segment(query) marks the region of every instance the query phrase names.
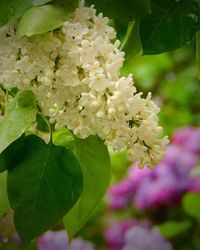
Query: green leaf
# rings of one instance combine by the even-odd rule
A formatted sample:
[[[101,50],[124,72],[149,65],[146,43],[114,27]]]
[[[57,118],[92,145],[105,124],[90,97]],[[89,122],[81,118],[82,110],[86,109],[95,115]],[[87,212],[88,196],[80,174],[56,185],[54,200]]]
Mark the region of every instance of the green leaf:
[[[9,208],[9,204],[7,194],[7,172],[5,172],[0,174],[0,216],[2,216]]]
[[[181,0],[183,1],[169,0],[164,1],[156,0],[151,0],[152,13],[141,18],[140,23],[140,35],[144,54],[156,54],[161,53],[179,48],[191,41],[197,31],[200,27],[200,9],[199,4],[197,0]]]
[[[0,173],[5,171],[11,169],[14,163],[13,162],[13,156],[17,153],[21,146],[23,146],[25,138],[26,138],[25,135],[22,135],[21,137],[16,140],[5,149],[0,155]]]
[[[62,9],[52,5],[46,5],[38,7],[34,7],[25,12],[25,13],[22,17],[19,23],[17,31],[17,37],[20,38],[23,36],[31,36],[35,34],[41,34],[57,28],[61,26],[63,23],[65,19],[65,10]]]
[[[143,16],[149,13],[150,9],[150,1],[148,0],[133,0],[135,1],[130,0],[126,0],[126,3],[122,0],[86,0],[85,3],[89,6],[93,4],[95,5],[95,7],[98,11],[99,12],[103,12],[104,15],[107,16],[112,19],[127,20],[134,20],[139,17]]]
[[[72,153],[63,147],[58,147],[51,144],[45,144],[43,140],[34,135],[29,135],[25,140],[23,145],[19,149],[13,157],[13,166],[8,172],[8,195],[10,204],[14,211],[14,219],[17,231],[22,239],[26,244],[56,224],[76,203],[82,191],[83,179],[81,169],[78,162]]]
[[[32,3],[33,1],[33,6],[40,6],[53,1],[55,0],[33,0]]]
[[[36,101],[35,97],[32,92],[28,90],[23,90],[25,91],[19,91],[16,96],[8,105],[6,109],[4,117],[1,123],[0,124],[0,153],[6,149],[10,144],[20,137],[36,118],[36,114],[37,108]]]
[[[184,211],[189,215],[198,220],[200,220],[200,194],[196,193],[194,193],[190,192],[192,193],[187,193],[183,198],[182,203]]]
[[[168,239],[175,237],[180,234],[184,232],[190,228],[191,228],[192,224],[193,223],[189,220],[187,220],[179,222],[175,221],[168,221],[159,226],[160,231],[163,236]]]
[[[0,8],[0,26],[2,26],[9,22],[13,21],[21,17],[25,11],[34,6],[37,6],[42,5],[51,1],[53,0],[7,0],[5,1],[1,1]]]
[[[84,225],[91,217],[95,211],[107,188],[109,184],[111,176],[111,167],[109,154],[107,149],[103,141],[96,136],[91,136],[86,139],[79,139],[74,137],[74,146],[73,150],[81,166],[83,174],[83,179],[84,185],[82,194],[79,200],[69,213],[64,217],[63,221],[66,229],[70,238],[72,238]],[[55,143],[59,143],[58,136]],[[64,141],[61,141],[62,146]],[[63,130],[63,137],[65,133]],[[60,133],[60,138],[62,137]],[[70,146],[73,144],[71,142]]]
[[[126,60],[130,60],[131,59],[138,53],[142,50],[141,41],[140,43],[139,28],[139,21],[135,21],[137,22],[130,22],[128,27],[127,32],[122,42],[121,49],[125,52],[125,56]]]
[[[71,132],[65,128],[62,129],[62,130],[54,132],[53,135],[53,143],[58,146],[62,146],[73,151],[75,147],[75,138]]]
[[[80,0],[54,0],[55,6],[57,6],[65,9],[66,15],[67,16],[71,15],[74,10],[78,7],[79,1]]]

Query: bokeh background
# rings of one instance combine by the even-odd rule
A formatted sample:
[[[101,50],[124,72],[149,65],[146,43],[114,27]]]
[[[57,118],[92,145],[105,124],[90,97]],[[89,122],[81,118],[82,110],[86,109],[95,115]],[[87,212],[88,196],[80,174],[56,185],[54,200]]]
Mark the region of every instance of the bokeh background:
[[[126,152],[114,152],[110,151],[112,163],[113,175],[109,190],[91,219],[78,234],[77,238],[70,243],[61,223],[41,237],[29,247],[29,249],[48,250],[156,250],[200,250],[200,128],[200,83],[198,79],[198,69],[195,52],[195,42],[173,52],[150,56],[143,56],[139,54],[124,64],[122,74],[132,73],[138,90],[144,93],[144,97],[150,90],[155,101],[160,107],[160,123],[163,127],[163,134],[167,134],[170,140],[165,159],[153,170],[146,168],[138,170],[137,163],[127,162]],[[12,221],[12,210],[5,214],[0,214],[0,249],[9,250],[25,249],[16,234]]]

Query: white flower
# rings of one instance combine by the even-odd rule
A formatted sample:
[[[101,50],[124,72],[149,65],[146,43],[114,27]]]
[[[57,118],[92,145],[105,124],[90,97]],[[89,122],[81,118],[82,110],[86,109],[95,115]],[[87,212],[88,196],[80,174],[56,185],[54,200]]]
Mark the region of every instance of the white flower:
[[[94,76],[90,78],[91,80],[89,85],[91,89],[98,91],[96,92],[103,91],[104,91],[109,84],[109,81],[104,74],[100,74],[96,76]]]
[[[15,87],[22,89],[32,89],[36,96],[43,113],[48,117],[50,122],[55,124],[55,128],[59,129],[66,125],[75,134],[81,138],[85,138],[96,134],[115,150],[127,149],[130,160],[139,161],[141,166],[147,164],[151,167],[159,161],[164,155],[166,145],[168,142],[168,138],[158,139],[162,129],[158,125],[158,119],[157,114],[160,110],[157,106],[151,99],[151,94],[149,93],[146,99],[142,97],[142,93],[137,93],[133,80],[132,75],[120,77],[120,69],[124,61],[124,52],[120,51],[119,47],[120,43],[118,40],[114,41],[116,34],[115,30],[108,25],[109,21],[107,17],[103,17],[102,12],[97,16],[96,11],[92,5],[90,8],[84,6],[81,1],[80,7],[75,11],[74,19],[66,21],[60,29],[45,34],[17,40],[15,32],[15,25],[10,25],[0,28],[0,81],[3,86],[8,89]]]

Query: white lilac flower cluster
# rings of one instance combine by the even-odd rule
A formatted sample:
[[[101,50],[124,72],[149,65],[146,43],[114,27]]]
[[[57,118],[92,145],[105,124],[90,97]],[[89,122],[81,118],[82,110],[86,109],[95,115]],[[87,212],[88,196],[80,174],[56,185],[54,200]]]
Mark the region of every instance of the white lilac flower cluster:
[[[145,164],[151,166],[157,163],[164,155],[165,147],[168,142],[167,138],[157,139],[162,129],[158,125],[157,113],[159,112],[159,108],[151,100],[151,94],[148,94],[147,99],[142,98],[142,93],[137,93],[131,75],[124,77],[120,77],[120,68],[122,67],[124,59],[124,53],[119,48],[120,43],[116,38],[116,34],[114,29],[108,25],[108,17],[103,17],[102,13],[96,15],[96,11],[93,6],[89,8],[82,5],[75,11],[73,20],[66,21],[61,28],[47,33],[17,40],[16,35],[16,30],[14,25],[9,25],[0,29],[0,82],[7,89],[15,87],[22,89],[31,89],[36,95],[43,113],[48,117],[51,123],[55,123],[56,130],[66,126],[82,139],[96,134],[115,150],[126,148],[128,152],[130,160],[139,161],[141,166]]]

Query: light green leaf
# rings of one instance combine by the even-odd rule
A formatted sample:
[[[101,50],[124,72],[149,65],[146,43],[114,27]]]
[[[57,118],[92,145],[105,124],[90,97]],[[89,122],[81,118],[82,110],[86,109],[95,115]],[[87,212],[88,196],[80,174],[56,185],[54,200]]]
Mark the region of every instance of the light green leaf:
[[[71,132],[65,128],[59,131],[54,132],[53,135],[53,143],[58,146],[62,146],[68,149],[71,149],[73,152],[73,150],[75,147],[75,138]]]
[[[192,224],[193,223],[189,220],[184,220],[186,221],[179,221],[181,222],[175,221],[168,221],[159,226],[160,231],[163,236],[168,239],[172,238],[184,232],[190,228],[191,228]]]
[[[55,0],[32,0],[33,4],[33,6],[40,6],[53,1]]]
[[[53,1],[51,0],[6,0],[2,0],[0,6],[0,26],[2,26],[7,23],[15,20],[21,17],[25,11],[34,6],[37,6],[42,5],[48,2]]]
[[[0,216],[2,216],[9,208],[9,204],[7,194],[7,172],[5,172],[0,174]]]
[[[51,144],[45,144],[43,140],[33,134],[25,138],[24,144],[23,144],[12,158],[13,167],[8,172],[8,195],[11,207],[14,211],[14,219],[16,228],[20,236],[25,243],[26,244],[56,224],[76,203],[82,191],[83,177],[79,163],[71,152],[63,147],[58,147]]]
[[[200,194],[196,193],[194,193],[190,192],[192,193],[187,193],[183,198],[182,203],[184,211],[189,215],[193,217],[198,220],[200,220]]]
[[[16,96],[8,105],[6,109],[4,118],[0,124],[0,153],[4,150],[13,142],[20,137],[36,118],[36,114],[37,108],[36,101],[35,97],[31,91],[26,90],[24,91],[19,91]]]
[[[23,36],[31,36],[35,34],[39,34],[47,32],[55,29],[61,26],[63,23],[65,19],[65,10],[52,5],[45,5],[38,7],[34,7],[26,11],[25,13],[22,17],[18,25],[17,33],[17,37],[20,38]]]
[[[81,167],[82,168],[84,185],[82,194],[79,200],[69,213],[64,217],[63,221],[66,229],[70,238],[72,238],[84,225],[91,217],[93,214],[104,194],[109,184],[111,176],[111,167],[109,154],[106,147],[103,142],[96,136],[90,136],[89,138],[82,140],[75,137],[74,151]]]

